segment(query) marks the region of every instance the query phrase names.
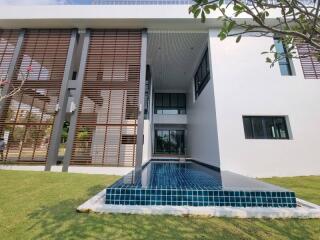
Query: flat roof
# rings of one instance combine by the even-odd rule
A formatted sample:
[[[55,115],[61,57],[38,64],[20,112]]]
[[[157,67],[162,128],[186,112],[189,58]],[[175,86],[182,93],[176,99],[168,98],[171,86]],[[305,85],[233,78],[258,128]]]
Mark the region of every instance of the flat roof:
[[[207,18],[205,23],[201,23],[200,19],[194,19],[192,14],[187,13],[189,5],[48,5],[18,6],[2,5],[0,13],[0,28],[144,28],[160,30],[182,30],[201,31],[220,26],[222,22],[217,19],[221,15],[217,12],[211,13]],[[276,21],[277,12],[270,12],[269,21],[273,22]],[[245,19],[250,22],[250,17],[244,15],[235,19],[240,20]],[[233,9],[228,9],[227,13],[232,14]]]

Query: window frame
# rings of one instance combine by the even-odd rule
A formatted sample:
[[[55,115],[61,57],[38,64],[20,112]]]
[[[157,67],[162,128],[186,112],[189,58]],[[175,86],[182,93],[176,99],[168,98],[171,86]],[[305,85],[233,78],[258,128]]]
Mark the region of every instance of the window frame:
[[[210,74],[210,68],[209,51],[208,47],[207,47],[203,54],[200,62],[194,75],[194,85],[195,99],[197,99],[200,95],[203,90],[209,81],[211,77]],[[205,70],[203,73],[203,67]],[[204,73],[205,76],[202,76],[203,74]]]
[[[280,115],[266,116],[255,116],[257,115],[252,116],[248,115],[244,115],[243,117],[242,115],[244,131],[245,139],[264,140],[290,140],[291,138],[289,134],[289,127],[288,129],[289,124],[288,123],[287,116]],[[282,124],[284,124],[285,137],[281,137],[281,135],[273,137],[268,136],[268,129],[266,125],[266,121],[271,119],[273,123],[273,127],[276,127],[276,120],[278,119],[282,119]],[[258,120],[260,119],[262,126],[263,136],[261,137],[257,136],[257,134],[255,134],[254,123],[253,119],[254,120]],[[251,121],[250,122],[250,130],[251,136],[249,136],[248,129],[245,122],[247,120]],[[275,129],[274,131],[278,131],[279,128]]]
[[[288,57],[285,57],[278,61],[279,67],[280,72],[282,76],[294,76],[294,69],[293,64]],[[274,43],[275,49],[278,54],[282,54],[286,55],[287,53],[287,49],[283,43],[280,37],[274,37]],[[277,44],[282,46],[283,51],[279,51],[279,47],[277,47]],[[282,68],[284,66],[285,66],[287,72],[285,73]]]
[[[155,93],[154,96],[155,101],[154,102],[154,114],[165,115],[183,115],[187,113],[186,110],[186,94],[184,93],[163,93],[159,92],[161,93]],[[164,111],[169,111],[171,110],[175,110],[178,112],[176,113],[167,113]],[[172,104],[172,100],[175,96],[176,100],[176,104],[174,105]],[[165,97],[168,102],[168,104],[164,104],[164,99]],[[160,100],[161,104],[159,104],[159,99],[162,99]]]

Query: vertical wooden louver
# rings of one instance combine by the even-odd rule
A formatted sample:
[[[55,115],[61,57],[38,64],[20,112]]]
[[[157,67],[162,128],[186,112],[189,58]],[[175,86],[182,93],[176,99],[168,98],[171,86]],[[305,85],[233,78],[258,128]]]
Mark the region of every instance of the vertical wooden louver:
[[[310,45],[303,43],[297,43],[297,48],[300,59],[301,64],[305,79],[320,79],[320,61],[316,59],[316,57],[311,55],[313,54],[315,50]]]
[[[1,80],[6,81],[7,79],[7,75],[9,68],[10,62],[11,64],[12,58],[14,53],[18,38],[19,32],[15,30],[1,30],[0,33],[0,74]]]
[[[141,31],[135,30],[92,30],[83,84],[75,137],[71,164],[113,165],[116,166],[133,166],[136,158],[136,140],[138,109],[138,103],[140,72]]]
[[[46,163],[48,148],[50,141],[52,126],[54,122],[56,105],[58,101],[59,94],[64,72],[71,33],[69,30],[27,30],[25,34],[24,40],[16,66],[16,71],[12,79],[12,86],[19,86],[24,75],[26,79],[21,91],[6,102],[4,108],[4,117],[0,123],[1,131],[4,136],[8,136],[8,143],[7,143],[3,161],[7,162],[24,163]]]

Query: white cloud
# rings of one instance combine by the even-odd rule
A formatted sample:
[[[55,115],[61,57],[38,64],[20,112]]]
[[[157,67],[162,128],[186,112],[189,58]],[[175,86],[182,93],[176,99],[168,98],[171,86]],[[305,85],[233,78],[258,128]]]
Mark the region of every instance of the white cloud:
[[[47,5],[58,4],[62,4],[66,2],[65,0],[0,0],[0,5]]]

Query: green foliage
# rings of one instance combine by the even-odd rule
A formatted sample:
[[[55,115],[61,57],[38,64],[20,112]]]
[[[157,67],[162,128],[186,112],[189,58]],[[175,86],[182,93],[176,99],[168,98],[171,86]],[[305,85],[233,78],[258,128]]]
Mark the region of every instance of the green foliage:
[[[89,132],[88,128],[84,127],[82,127],[77,134],[77,140],[84,141],[89,139]]]
[[[252,34],[256,36],[276,36],[281,39],[286,49],[286,56],[280,55],[274,52],[274,48],[272,46],[269,51],[273,56],[273,60],[269,57],[265,60],[272,65],[281,58],[308,57],[308,56],[298,56],[295,50],[297,42],[310,45],[313,50],[309,54],[309,57],[316,57],[320,62],[320,1],[314,1],[314,5],[304,5],[304,1],[292,0],[290,1],[282,0],[270,2],[269,0],[252,0],[250,5],[246,5],[245,1],[237,0],[232,0],[228,4],[224,4],[224,0],[215,0],[211,1],[203,0],[196,0],[194,4],[189,9],[189,13],[192,13],[195,18],[201,17],[201,22],[205,21],[207,16],[212,12],[217,12],[220,16],[217,18],[222,22],[218,37],[223,40],[230,36],[237,36],[236,41],[237,43],[241,41],[241,37],[246,34]],[[280,16],[275,18],[276,22],[269,21],[270,12],[279,12]],[[236,18],[243,14],[244,18]],[[245,21],[249,17],[253,21]],[[227,14],[227,9],[231,10]]]

